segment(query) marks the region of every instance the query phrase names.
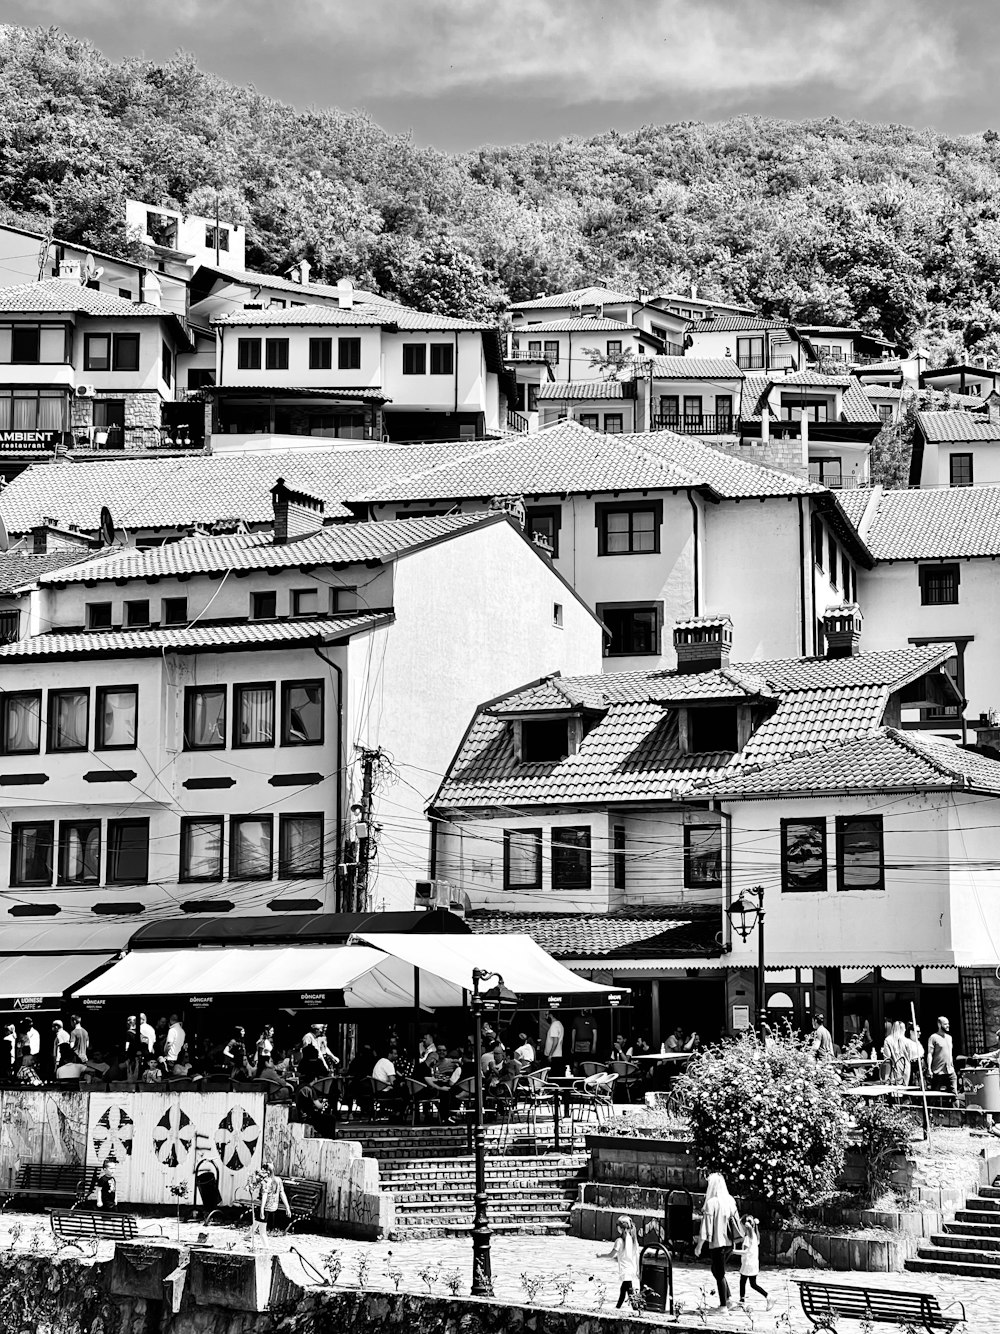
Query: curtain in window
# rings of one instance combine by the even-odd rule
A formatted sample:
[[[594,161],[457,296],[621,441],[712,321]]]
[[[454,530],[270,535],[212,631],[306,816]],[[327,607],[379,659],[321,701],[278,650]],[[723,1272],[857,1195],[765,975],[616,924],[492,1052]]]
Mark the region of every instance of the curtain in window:
[[[290,817],[283,820],[282,829],[282,875],[320,875],[322,865],[322,821],[314,817]]]
[[[63,860],[62,876],[67,881],[75,883],[97,883],[99,879],[100,849],[100,826],[84,825],[71,825],[63,835]]]
[[[540,852],[541,836],[538,830],[529,831],[508,831],[508,882],[510,886],[534,886],[540,884]]]
[[[244,820],[234,821],[232,855],[234,876],[248,878],[265,878],[270,876],[272,865],[271,840],[271,822],[267,820]]]
[[[30,825],[18,828],[15,833],[14,872],[17,884],[52,884],[52,856],[53,838],[51,825]]]
[[[303,742],[320,741],[322,734],[322,685],[317,683],[290,686],[287,695],[287,710],[285,728],[286,740],[292,742]]]
[[[40,698],[34,695],[14,695],[6,696],[5,705],[5,746],[7,753],[36,752],[39,747],[40,717]]]
[[[38,401],[37,428],[41,430],[63,430],[63,407],[65,399],[62,395],[47,395],[42,393]]]
[[[191,879],[214,879],[221,878],[221,860],[222,834],[220,822],[214,820],[200,821],[189,822],[185,829],[185,839],[183,863],[182,867],[184,876]]]
[[[53,712],[52,720],[52,732],[53,748],[57,750],[80,749],[86,748],[88,727],[88,692],[63,692],[50,694],[50,708]]]
[[[148,821],[129,821],[119,824],[109,822],[108,839],[108,883],[145,883],[148,875]]]
[[[245,746],[260,745],[269,745],[273,743],[274,710],[274,691],[272,686],[254,688],[243,688],[239,693],[239,711],[238,724],[240,744]]]
[[[38,399],[33,393],[30,397],[13,397],[13,430],[36,430]]]
[[[107,691],[103,697],[103,744],[109,746],[129,746],[135,744],[136,734],[136,695],[134,691]]]
[[[196,692],[192,697],[189,724],[190,733],[188,740],[190,745],[200,747],[220,746],[225,744],[225,714],[226,696],[224,690],[207,690]]]
[[[9,393],[0,393],[0,430],[12,429],[12,395]]]

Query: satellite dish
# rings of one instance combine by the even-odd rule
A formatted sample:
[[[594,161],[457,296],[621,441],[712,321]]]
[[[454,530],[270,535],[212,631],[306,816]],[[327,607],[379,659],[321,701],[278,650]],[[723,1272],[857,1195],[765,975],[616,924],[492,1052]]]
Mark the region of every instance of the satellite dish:
[[[0,551],[6,552],[9,547],[9,538],[5,522],[0,515]]]
[[[110,511],[107,506],[102,506],[100,514],[100,535],[102,546],[107,547],[113,545],[115,534],[115,529],[113,520]]]
[[[102,267],[98,267],[93,254],[88,252],[85,257],[82,268],[83,280],[85,282],[96,280],[102,276],[104,271]]]

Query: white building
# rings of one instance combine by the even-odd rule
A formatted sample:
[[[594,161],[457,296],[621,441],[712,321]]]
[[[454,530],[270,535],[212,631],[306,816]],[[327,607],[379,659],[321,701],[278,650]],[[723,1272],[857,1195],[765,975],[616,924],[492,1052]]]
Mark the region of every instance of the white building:
[[[914,487],[963,487],[1000,482],[1000,416],[984,405],[981,411],[929,410],[918,411],[916,415],[910,463],[910,485]]]
[[[796,330],[789,322],[756,315],[733,315],[712,311],[691,327],[685,340],[685,354],[698,358],[735,360],[740,369],[749,372],[803,370],[812,358],[809,345],[801,340]]]

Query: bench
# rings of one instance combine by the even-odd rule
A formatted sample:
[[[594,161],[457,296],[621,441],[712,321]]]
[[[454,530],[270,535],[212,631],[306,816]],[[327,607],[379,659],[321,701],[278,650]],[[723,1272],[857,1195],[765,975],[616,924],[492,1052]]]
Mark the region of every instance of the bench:
[[[284,1230],[289,1233],[300,1223],[312,1221],[323,1216],[326,1192],[326,1183],[303,1178],[281,1178],[290,1209],[288,1222]],[[234,1201],[234,1205],[239,1211],[236,1218],[237,1224],[242,1223],[249,1215],[252,1219],[254,1204],[249,1194],[240,1194]],[[205,1218],[206,1225],[211,1223],[217,1214],[225,1213],[225,1206],[212,1210]],[[283,1209],[278,1209],[277,1213],[284,1213]]]
[[[139,1234],[138,1222],[135,1216],[110,1212],[65,1210],[53,1209],[50,1213],[52,1233],[63,1242],[81,1247],[81,1240],[98,1241],[104,1240],[125,1241],[134,1240]]]
[[[84,1164],[58,1164],[26,1163],[20,1167],[14,1184],[9,1187],[0,1204],[0,1211],[13,1199],[20,1197],[71,1200],[74,1207],[90,1196],[95,1189],[101,1169],[88,1169]]]
[[[831,1329],[833,1318],[841,1316],[861,1321],[898,1324],[913,1323],[927,1330],[951,1330],[966,1319],[963,1303],[955,1301],[942,1310],[936,1296],[922,1293],[829,1284],[813,1280],[795,1280],[799,1286],[803,1312],[816,1328]],[[960,1315],[947,1314],[954,1306],[960,1310]]]

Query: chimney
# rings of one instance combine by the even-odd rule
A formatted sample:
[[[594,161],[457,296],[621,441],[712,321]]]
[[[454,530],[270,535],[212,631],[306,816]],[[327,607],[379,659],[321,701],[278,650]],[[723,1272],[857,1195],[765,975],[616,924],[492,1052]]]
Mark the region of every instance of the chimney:
[[[352,310],[354,305],[354,288],[352,280],[345,277],[338,280],[336,285],[338,293],[338,301],[341,309]]]
[[[801,466],[808,470],[809,460],[809,424],[807,411],[803,409],[800,420],[800,426]]]
[[[821,617],[826,645],[826,657],[831,659],[857,656],[860,651],[860,639],[863,616],[857,603],[847,603],[827,608]]]
[[[82,267],[80,261],[76,260],[60,260],[58,267],[58,272],[57,276],[62,281],[82,283]]]
[[[696,283],[691,283],[690,288],[690,298],[695,301],[698,297],[698,287]]]
[[[732,642],[733,625],[728,615],[694,617],[674,624],[673,639],[677,660],[677,671],[682,674],[690,674],[728,668]]]
[[[638,300],[645,305],[650,293],[650,289],[647,286],[639,285],[637,289]]]
[[[765,403],[761,411],[761,443],[764,447],[770,443],[770,426],[771,416],[769,406]]]
[[[273,545],[283,545],[307,534],[315,532],[323,526],[324,502],[320,499],[301,492],[293,491],[285,485],[284,479],[279,478],[271,493],[274,514]]]
[[[311,273],[311,264],[305,259],[301,259],[296,267],[297,273],[296,281],[301,284],[309,284]]]
[[[152,270],[146,269],[141,272],[140,300],[144,303],[161,307],[162,301],[162,291],[161,284],[156,274]]]

